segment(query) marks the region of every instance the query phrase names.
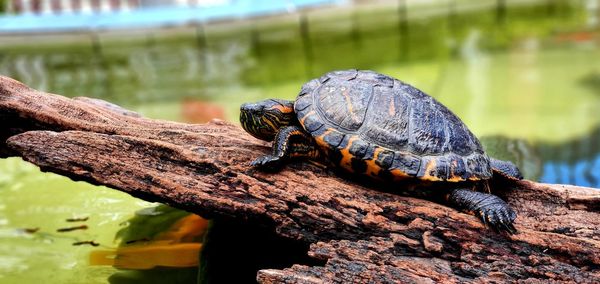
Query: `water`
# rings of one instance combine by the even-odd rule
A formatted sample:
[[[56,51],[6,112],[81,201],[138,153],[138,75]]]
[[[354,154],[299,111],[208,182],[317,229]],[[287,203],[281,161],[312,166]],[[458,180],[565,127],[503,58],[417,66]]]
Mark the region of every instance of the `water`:
[[[289,17],[272,21],[210,25],[176,29],[167,35],[163,32],[116,37],[111,35],[80,35],[64,44],[45,42],[0,47],[0,73],[16,78],[35,88],[69,96],[87,96],[105,99],[155,118],[200,122],[216,116],[236,122],[240,103],[274,97],[293,99],[304,81],[334,69],[354,68],[371,69],[397,77],[432,95],[456,113],[482,141],[492,156],[517,162],[527,178],[544,182],[600,187],[600,66],[600,32],[596,26],[598,11],[585,9],[595,1],[551,1],[494,9],[495,1],[457,1],[429,7],[352,10],[333,13],[310,13],[304,17]],[[104,283],[109,276],[116,283],[115,269],[109,266],[88,266],[89,252],[117,247],[116,231],[128,227],[126,222],[136,210],[154,206],[119,192],[40,172],[34,167],[12,157],[0,163],[0,282]],[[59,234],[56,229],[80,224],[64,222],[67,217],[88,216],[87,229]],[[101,247],[73,246],[73,242],[88,240],[99,242]],[[31,235],[24,229],[40,229]]]

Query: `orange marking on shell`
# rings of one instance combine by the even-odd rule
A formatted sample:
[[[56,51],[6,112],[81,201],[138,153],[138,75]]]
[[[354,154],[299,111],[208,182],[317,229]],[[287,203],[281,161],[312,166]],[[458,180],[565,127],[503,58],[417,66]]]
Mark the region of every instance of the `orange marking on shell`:
[[[390,102],[389,110],[389,114],[390,116],[394,116],[395,114],[395,104],[393,98]]]
[[[438,181],[442,180],[438,177],[434,176],[432,176],[431,173],[436,166],[436,162],[434,158],[427,163],[423,177],[420,178],[423,180],[434,181]]]
[[[359,121],[359,119],[356,115],[353,110],[353,106],[348,93],[350,91],[347,89],[343,88],[342,91],[342,95],[344,96],[348,109],[348,113],[352,118],[355,121]]]
[[[466,180],[461,177],[456,175],[454,171],[458,165],[457,161],[455,159],[453,162],[452,160],[451,166],[449,169],[450,173],[449,174],[449,178],[448,176],[447,181],[452,182],[458,182]]]
[[[397,181],[406,179],[412,177],[405,172],[399,169],[394,169],[390,171],[390,172],[394,178],[394,181]]]
[[[464,181],[464,179],[462,177],[458,176],[456,176],[453,172],[448,178],[446,181],[453,182],[457,182]]]
[[[365,174],[373,176],[377,176],[381,170],[380,166],[376,164],[376,159],[377,161],[378,156],[382,150],[382,148],[377,147],[374,151],[373,158],[365,161],[367,166],[367,168]]]
[[[325,149],[329,148],[329,144],[324,141],[324,137],[328,135],[335,130],[330,129],[327,129],[322,135],[318,136],[315,137],[315,140],[318,146],[324,149]]]
[[[347,146],[344,148],[340,150],[342,157],[342,158],[340,162],[340,167],[342,167],[345,169],[351,171],[349,172],[354,172],[351,165],[351,160],[352,156],[349,150],[352,145],[352,143],[358,138],[354,137],[351,137],[348,142]]]

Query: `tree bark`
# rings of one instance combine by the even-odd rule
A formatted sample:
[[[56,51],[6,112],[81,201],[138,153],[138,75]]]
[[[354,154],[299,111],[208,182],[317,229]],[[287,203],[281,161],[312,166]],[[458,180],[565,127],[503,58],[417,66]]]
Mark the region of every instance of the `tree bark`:
[[[67,98],[34,90],[10,78],[0,77],[0,156],[19,156],[46,171],[120,190],[145,200],[161,202],[207,217],[222,217],[251,222],[272,229],[279,236],[310,243],[309,256],[323,261],[323,266],[296,265],[282,270],[266,268],[258,272],[257,278],[261,283],[374,282],[432,283],[444,281],[449,283],[522,281],[527,283],[568,282],[588,283],[600,280],[600,191],[575,186],[542,184],[529,181],[499,184],[500,194],[518,213],[515,235],[500,234],[485,228],[477,218],[433,202],[382,191],[377,186],[358,183],[339,177],[324,167],[308,163],[292,163],[278,173],[263,173],[247,165],[252,159],[269,151],[268,144],[253,138],[236,125],[221,121],[195,125],[148,119],[109,103],[87,98]]]

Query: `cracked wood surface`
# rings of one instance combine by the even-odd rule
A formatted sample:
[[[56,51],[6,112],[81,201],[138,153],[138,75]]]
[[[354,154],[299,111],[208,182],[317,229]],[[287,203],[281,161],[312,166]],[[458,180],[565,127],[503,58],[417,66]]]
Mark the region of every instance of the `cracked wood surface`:
[[[520,233],[510,236],[489,231],[474,217],[429,201],[379,191],[375,188],[348,181],[320,167],[307,163],[292,163],[277,174],[260,172],[248,166],[251,159],[269,151],[268,145],[249,136],[238,126],[220,121],[195,125],[148,119],[109,103],[89,98],[69,98],[37,91],[7,77],[0,77],[0,157],[19,156],[47,171],[117,189],[146,200],[161,202],[207,217],[224,217],[250,221],[272,229],[280,236],[310,243],[309,255],[324,262],[323,266],[296,265],[282,270],[266,268],[258,272],[257,279],[263,283],[374,282],[434,283],[491,282],[523,281],[527,283],[568,282],[591,283],[600,280],[600,190],[566,185],[553,185],[524,181],[496,186],[505,189],[497,193],[508,201],[519,214],[515,225]]]

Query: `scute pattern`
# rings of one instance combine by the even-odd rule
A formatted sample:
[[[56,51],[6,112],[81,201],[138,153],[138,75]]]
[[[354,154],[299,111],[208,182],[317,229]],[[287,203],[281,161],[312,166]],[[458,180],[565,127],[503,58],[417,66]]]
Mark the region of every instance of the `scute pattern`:
[[[484,153],[479,141],[453,113],[434,99],[415,88],[396,79],[371,71],[348,70],[329,73],[304,85],[295,103],[295,110],[304,129],[309,132],[334,164],[351,172],[374,176],[385,179],[400,179],[410,177],[434,181],[460,181],[486,179],[492,176],[489,158]]]
[[[421,165],[421,158],[418,156],[407,152],[403,152],[397,151],[393,162],[390,170],[399,170],[410,176],[416,177]]]
[[[373,99],[374,114],[370,114],[367,122],[369,126],[361,129],[361,135],[378,144],[392,149],[405,150],[409,139],[408,127],[410,112],[411,99],[407,96],[397,95],[392,91],[377,89],[379,91]]]
[[[413,100],[413,102],[410,106],[410,116],[409,120],[410,126],[410,130],[408,148],[409,152],[425,155],[432,155],[441,154],[445,144],[446,144],[445,119],[437,110],[435,106],[435,103],[431,97],[418,100]]]
[[[337,126],[350,131],[355,131],[362,126],[372,96],[373,86],[364,82],[348,81],[336,82],[336,84],[330,84],[322,85],[317,91],[317,111],[328,121]]]

